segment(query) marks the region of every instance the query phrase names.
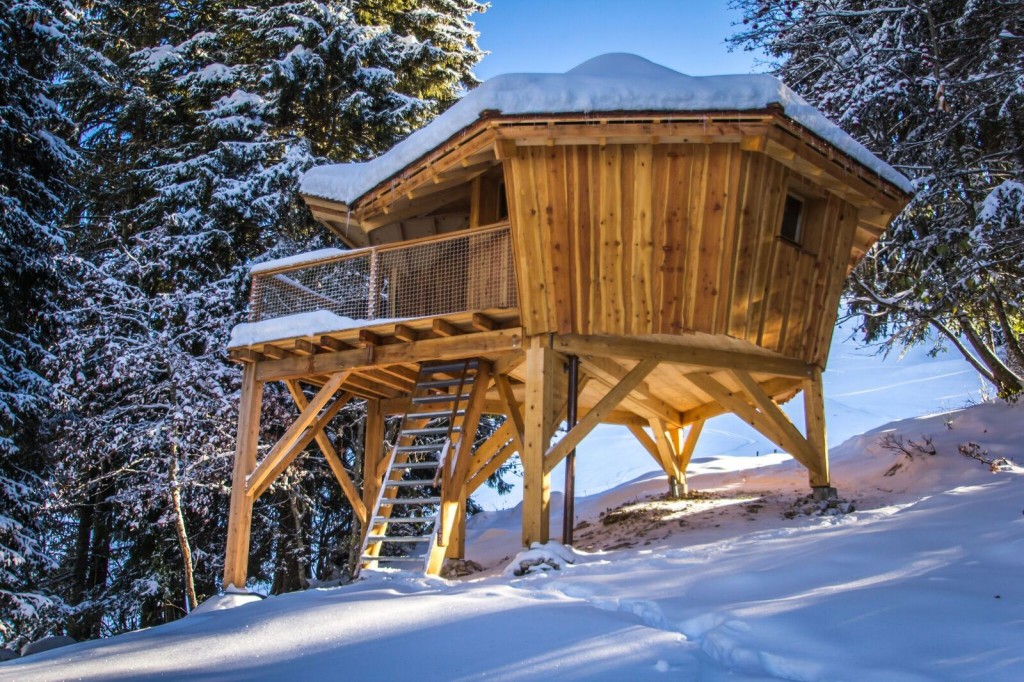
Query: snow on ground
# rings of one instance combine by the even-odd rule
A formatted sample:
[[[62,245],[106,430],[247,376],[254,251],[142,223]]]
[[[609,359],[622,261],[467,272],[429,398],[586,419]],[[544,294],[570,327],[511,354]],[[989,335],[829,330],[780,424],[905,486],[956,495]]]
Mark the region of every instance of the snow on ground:
[[[833,450],[833,481],[853,510],[845,515],[806,501],[806,473],[784,454],[758,457],[706,456],[695,462],[692,499],[662,500],[665,478],[651,473],[578,502],[577,549],[537,548],[533,556],[550,556],[562,568],[513,577],[502,573],[520,550],[518,509],[487,512],[470,519],[469,555],[486,570],[454,582],[380,570],[353,585],[279,596],[222,610],[205,610],[172,624],[40,654],[0,666],[1,680],[258,679],[367,678],[405,680],[533,679],[642,680],[875,680],[891,682],[934,680],[1024,680],[1024,469],[1012,466],[998,472],[957,452],[962,444],[975,443],[985,458],[1009,457],[1024,463],[1024,408],[984,404],[948,413],[899,421],[855,437]],[[911,456],[892,449],[900,442]]]

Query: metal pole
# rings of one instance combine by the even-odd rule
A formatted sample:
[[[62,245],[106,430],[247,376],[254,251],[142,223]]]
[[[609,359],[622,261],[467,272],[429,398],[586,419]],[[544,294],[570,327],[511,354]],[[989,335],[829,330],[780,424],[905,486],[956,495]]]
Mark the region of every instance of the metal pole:
[[[576,450],[574,447],[568,454],[566,458],[563,522],[563,545],[573,545],[575,461]],[[578,397],[578,380],[579,358],[571,354],[568,358],[568,389],[567,426],[570,431],[577,423]]]

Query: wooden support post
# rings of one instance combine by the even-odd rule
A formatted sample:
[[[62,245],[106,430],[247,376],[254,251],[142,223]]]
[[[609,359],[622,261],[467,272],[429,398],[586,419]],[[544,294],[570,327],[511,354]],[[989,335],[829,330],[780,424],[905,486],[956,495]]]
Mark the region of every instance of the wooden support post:
[[[381,466],[384,455],[385,422],[381,407],[381,400],[375,399],[366,401],[366,413],[365,434],[363,458],[363,481],[362,498],[367,514],[372,513],[382,483],[383,471]],[[370,524],[366,523],[362,529],[363,536]]]
[[[652,418],[649,422],[653,433],[659,456],[658,460],[669,479],[670,485],[670,492],[677,495],[677,491],[671,489],[675,487],[681,476],[677,464],[679,459],[678,442],[675,437],[676,434],[670,434],[668,425],[662,420]]]
[[[237,437],[232,482],[223,585],[224,589],[246,589],[253,500],[246,490],[247,479],[256,466],[263,384],[255,379],[257,364],[244,365],[237,433]]]
[[[458,503],[458,511],[450,530],[444,558],[447,559],[464,559],[466,550],[466,508],[468,501],[467,485],[464,485]]]
[[[686,471],[694,453],[699,438],[706,421],[702,419],[694,422],[690,425],[680,451],[678,465],[678,469],[681,475],[680,484],[680,495],[689,495],[688,483],[686,479]]]
[[[524,472],[524,492],[522,530],[522,543],[528,547],[534,542],[543,543],[549,541],[550,501],[550,472],[545,466],[545,456],[556,425],[556,381],[562,374],[558,356],[547,344],[547,336],[531,337],[526,353],[523,450],[521,456]]]
[[[814,375],[803,382],[805,413],[805,426],[807,438],[815,466],[809,467],[810,473],[810,484],[812,488],[830,488],[829,460],[827,444],[822,375],[820,368],[815,368]]]
[[[449,462],[445,462],[442,486],[441,529],[437,543],[443,547],[451,544],[453,530],[457,525],[464,527],[467,495],[465,493],[473,457],[472,447],[490,382],[490,364],[480,359],[480,363],[466,408],[466,413],[461,422],[461,431],[453,453],[449,453]],[[440,553],[437,557],[432,556],[427,572],[431,574],[439,574],[445,554]],[[456,544],[462,544],[463,548],[459,556],[464,552],[464,532],[456,538]]]

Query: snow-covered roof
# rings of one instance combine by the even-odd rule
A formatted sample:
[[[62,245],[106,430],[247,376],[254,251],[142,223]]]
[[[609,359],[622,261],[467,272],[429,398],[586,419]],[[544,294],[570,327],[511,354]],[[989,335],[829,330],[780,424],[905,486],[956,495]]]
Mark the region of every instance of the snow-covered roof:
[[[907,193],[913,191],[910,181],[869,151],[776,78],[764,74],[691,77],[632,54],[614,53],[596,57],[562,74],[504,74],[484,82],[424,128],[418,130],[384,154],[368,162],[327,165],[311,169],[301,177],[300,192],[350,205],[372,189],[476,121],[484,111],[496,111],[504,115],[630,111],[664,111],[681,112],[762,110],[777,103],[789,117]]]

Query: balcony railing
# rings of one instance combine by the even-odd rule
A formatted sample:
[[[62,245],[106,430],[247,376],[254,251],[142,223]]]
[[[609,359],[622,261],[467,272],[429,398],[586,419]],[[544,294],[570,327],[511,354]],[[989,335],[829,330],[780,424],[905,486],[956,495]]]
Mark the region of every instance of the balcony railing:
[[[460,312],[517,307],[516,277],[511,247],[509,225],[464,232],[455,235],[355,250],[327,258],[253,273],[250,322],[258,322],[294,314],[325,310],[360,324],[407,318],[434,317]]]

